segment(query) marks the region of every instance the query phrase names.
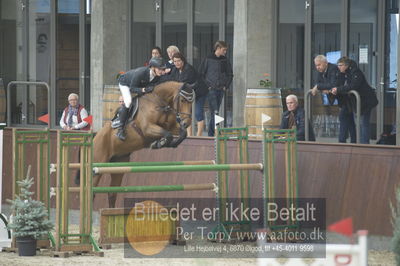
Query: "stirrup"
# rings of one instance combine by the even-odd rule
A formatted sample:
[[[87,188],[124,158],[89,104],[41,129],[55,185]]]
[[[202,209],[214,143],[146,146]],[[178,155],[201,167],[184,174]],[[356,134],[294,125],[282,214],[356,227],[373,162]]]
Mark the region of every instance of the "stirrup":
[[[120,128],[122,128],[124,126],[119,119],[116,119],[112,121],[111,126],[113,129]]]
[[[115,134],[121,141],[125,141],[126,137],[125,129],[123,128],[119,128],[116,134]]]

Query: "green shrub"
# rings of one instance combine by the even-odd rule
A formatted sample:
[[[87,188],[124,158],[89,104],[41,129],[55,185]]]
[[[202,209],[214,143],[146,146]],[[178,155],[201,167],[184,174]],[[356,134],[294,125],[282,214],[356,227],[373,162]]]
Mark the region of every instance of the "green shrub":
[[[13,200],[8,200],[12,204],[11,209],[13,213],[13,218],[11,222],[8,226],[9,229],[13,230],[13,235],[16,237],[24,237],[31,236],[36,239],[40,238],[44,236],[54,227],[50,220],[49,222],[47,210],[42,202],[32,199],[31,197],[34,193],[29,191],[29,190],[33,183],[33,178],[28,178],[28,177],[21,181],[17,181],[18,185],[21,190],[20,195]]]

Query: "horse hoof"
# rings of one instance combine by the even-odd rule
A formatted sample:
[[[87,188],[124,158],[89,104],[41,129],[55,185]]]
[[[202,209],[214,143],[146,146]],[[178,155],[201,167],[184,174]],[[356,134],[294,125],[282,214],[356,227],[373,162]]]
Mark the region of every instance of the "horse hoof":
[[[159,140],[159,148],[163,147],[166,143],[168,141],[164,138],[163,138]]]
[[[154,141],[150,146],[150,149],[159,149],[158,145],[158,141]]]

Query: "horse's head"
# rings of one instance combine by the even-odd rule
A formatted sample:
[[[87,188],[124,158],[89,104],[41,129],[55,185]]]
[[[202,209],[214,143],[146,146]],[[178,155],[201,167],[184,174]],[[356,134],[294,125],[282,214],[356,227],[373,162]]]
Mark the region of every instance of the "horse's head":
[[[192,121],[192,102],[193,104],[195,94],[194,93],[193,86],[185,83],[179,88],[179,90],[175,96],[174,102],[175,104],[174,108],[175,108],[177,115],[177,120],[180,125],[182,128],[186,128],[190,126]]]

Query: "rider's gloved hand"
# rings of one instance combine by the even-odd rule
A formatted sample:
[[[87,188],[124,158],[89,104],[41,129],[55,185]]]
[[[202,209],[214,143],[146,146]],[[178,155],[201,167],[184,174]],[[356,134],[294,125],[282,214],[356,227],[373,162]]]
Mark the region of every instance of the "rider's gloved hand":
[[[138,97],[139,95],[139,97],[143,95],[144,93],[144,88],[137,88],[139,89],[135,89],[133,92],[137,94]]]
[[[154,87],[153,87],[149,86],[151,87],[146,87],[145,89],[145,93],[151,93],[153,91]]]

